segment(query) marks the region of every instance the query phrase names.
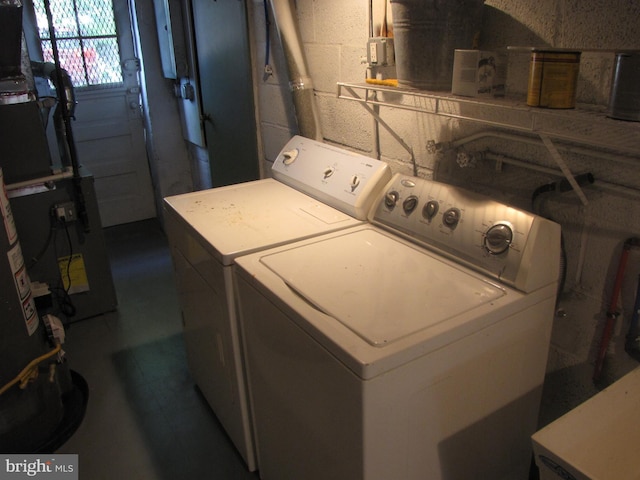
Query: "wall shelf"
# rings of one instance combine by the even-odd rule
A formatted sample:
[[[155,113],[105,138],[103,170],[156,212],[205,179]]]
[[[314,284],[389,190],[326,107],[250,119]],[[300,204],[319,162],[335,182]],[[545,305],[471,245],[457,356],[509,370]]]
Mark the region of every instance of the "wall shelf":
[[[411,153],[411,149],[380,116],[375,105],[471,121],[494,127],[536,135],[541,139],[544,145],[569,182],[584,205],[588,203],[587,199],[579,185],[575,181],[573,176],[554,143],[558,141],[613,151],[618,155],[640,159],[640,122],[630,122],[608,118],[604,109],[590,106],[581,106],[575,109],[561,110],[535,108],[509,98],[469,98],[441,92],[434,92],[365,83],[359,84],[338,82],[337,95],[339,99],[358,102],[406,149]]]
[[[603,108],[599,109],[582,106],[576,109],[558,110],[529,107],[525,103],[503,98],[470,98],[457,96],[450,94],[368,84],[341,83],[337,83],[338,89],[338,98],[362,103],[370,106],[377,105],[477,122],[490,126],[545,136],[552,139],[611,150],[626,156],[640,157],[640,122],[630,122],[608,118]]]

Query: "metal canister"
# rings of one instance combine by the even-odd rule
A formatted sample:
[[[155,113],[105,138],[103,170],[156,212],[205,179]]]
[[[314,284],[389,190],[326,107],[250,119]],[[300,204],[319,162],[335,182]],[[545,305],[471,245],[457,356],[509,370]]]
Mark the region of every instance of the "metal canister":
[[[608,116],[612,118],[633,121],[640,121],[640,51],[617,53],[616,54],[609,104],[609,109]]]
[[[575,107],[576,92],[581,52],[575,51],[543,50],[534,50],[531,55],[528,86],[527,105],[541,107],[563,109]]]

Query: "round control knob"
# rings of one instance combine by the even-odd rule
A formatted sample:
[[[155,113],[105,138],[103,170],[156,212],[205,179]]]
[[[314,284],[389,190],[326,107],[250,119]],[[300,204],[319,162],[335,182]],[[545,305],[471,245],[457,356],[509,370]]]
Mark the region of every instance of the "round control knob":
[[[443,221],[444,225],[451,229],[455,228],[459,222],[461,217],[461,211],[456,208],[451,208],[444,212],[443,217]]]
[[[418,197],[411,195],[404,200],[403,205],[403,209],[406,214],[410,214],[414,211],[418,204]]]
[[[430,222],[435,216],[438,212],[439,208],[439,206],[438,202],[434,200],[429,200],[424,206],[422,212],[423,217],[426,219]]]
[[[283,152],[283,161],[284,165],[289,165],[295,161],[298,156],[299,152],[296,148],[292,150],[285,152]]]
[[[399,198],[399,194],[395,191],[391,191],[386,194],[384,200],[385,204],[389,209],[393,209],[395,206]]]
[[[360,179],[357,175],[353,175],[352,179],[351,177],[350,186],[352,191],[353,191],[358,187],[360,183]]]
[[[324,170],[323,175],[325,179],[328,178],[334,174],[335,170],[335,168],[333,167],[328,167]]]
[[[493,226],[486,232],[484,240],[484,246],[489,253],[496,255],[505,252],[511,244],[513,239],[513,234],[512,230],[508,225],[502,224],[497,224]]]

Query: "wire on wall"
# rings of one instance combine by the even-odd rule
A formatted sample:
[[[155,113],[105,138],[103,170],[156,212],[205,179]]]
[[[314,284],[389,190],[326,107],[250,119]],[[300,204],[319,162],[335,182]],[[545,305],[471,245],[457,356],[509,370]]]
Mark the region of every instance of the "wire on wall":
[[[27,268],[29,270],[42,260],[49,248],[53,245],[53,252],[54,258],[58,259],[58,250],[57,239],[58,231],[64,229],[68,250],[68,260],[64,272],[60,270],[60,275],[57,286],[50,289],[60,312],[68,318],[76,315],[76,309],[69,293],[72,283],[71,268],[71,264],[74,252],[73,244],[69,230],[68,222],[64,219],[57,218],[56,213],[56,207],[54,204],[51,208],[50,222],[50,226],[47,237],[39,252],[35,256],[31,258]],[[67,285],[65,288],[65,279]]]
[[[64,278],[61,277],[62,286],[57,289],[60,293],[60,298],[58,298],[58,304],[61,311],[66,317],[73,317],[76,313],[76,309],[70,296],[69,292],[72,286],[71,267],[74,252],[73,245],[69,231],[68,224],[65,220],[60,220],[64,229],[68,247],[68,255],[65,269]],[[65,280],[67,285],[65,288]]]
[[[263,0],[265,20],[265,60],[264,71],[265,75],[270,76],[273,74],[273,70],[270,64],[270,48],[271,50],[270,41],[270,29],[271,23],[269,18],[268,7],[268,0]]]

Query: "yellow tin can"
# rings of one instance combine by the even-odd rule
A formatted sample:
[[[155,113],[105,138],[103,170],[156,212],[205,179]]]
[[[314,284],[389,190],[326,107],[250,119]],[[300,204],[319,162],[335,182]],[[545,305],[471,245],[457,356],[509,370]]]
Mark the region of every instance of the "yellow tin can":
[[[561,109],[575,108],[576,91],[581,52],[571,51],[543,50],[534,50],[531,55],[528,84],[527,105],[531,106]]]

